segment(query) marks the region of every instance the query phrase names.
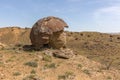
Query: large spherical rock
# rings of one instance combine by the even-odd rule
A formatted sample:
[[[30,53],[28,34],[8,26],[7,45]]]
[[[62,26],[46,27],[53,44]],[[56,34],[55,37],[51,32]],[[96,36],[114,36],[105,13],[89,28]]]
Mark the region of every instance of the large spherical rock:
[[[66,40],[66,36],[64,32],[64,28],[69,26],[61,19],[56,17],[50,16],[51,17],[46,17],[39,20],[33,25],[30,35],[31,42],[33,46],[35,46],[36,49],[40,49],[42,47],[47,44],[51,47],[56,48],[61,48],[61,47],[65,46]]]

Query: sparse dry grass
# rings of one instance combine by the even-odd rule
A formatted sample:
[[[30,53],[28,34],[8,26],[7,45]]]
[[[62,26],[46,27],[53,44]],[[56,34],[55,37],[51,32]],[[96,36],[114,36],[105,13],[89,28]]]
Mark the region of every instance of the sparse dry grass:
[[[16,32],[14,30],[10,28],[5,28],[7,29],[0,29],[0,42],[8,44],[8,45],[11,44],[9,49],[0,50],[0,79],[3,80],[8,80],[6,79],[15,80],[19,80],[24,79],[22,80],[38,79],[38,80],[42,78],[44,80],[56,80],[61,78],[66,79],[66,76],[73,75],[75,75],[76,79],[77,80],[83,79],[84,80],[110,80],[114,79],[115,80],[119,80],[120,78],[118,75],[120,74],[119,69],[120,71],[120,40],[119,35],[114,35],[102,33],[92,32],[66,32],[68,36],[67,41],[68,41],[67,46],[75,51],[73,52],[79,55],[74,59],[66,60],[65,60],[53,57],[47,55],[43,55],[42,50],[40,51],[25,51],[21,49],[19,50],[19,47],[22,48],[23,45],[28,45],[30,44],[29,35],[30,29],[17,29],[19,33],[17,33],[17,37],[14,33]],[[80,54],[88,58],[80,58]],[[106,66],[100,65],[99,65],[99,62],[105,65]],[[112,63],[111,62],[110,64],[111,60],[115,60]],[[108,65],[110,69],[106,69],[107,67]],[[2,33],[4,30],[4,34]],[[14,47],[15,49],[12,48]],[[42,69],[45,68],[47,69]],[[105,69],[100,69],[103,68]],[[12,30],[12,34],[11,32]]]
[[[38,63],[34,61],[30,61],[23,64],[31,67],[38,67]]]

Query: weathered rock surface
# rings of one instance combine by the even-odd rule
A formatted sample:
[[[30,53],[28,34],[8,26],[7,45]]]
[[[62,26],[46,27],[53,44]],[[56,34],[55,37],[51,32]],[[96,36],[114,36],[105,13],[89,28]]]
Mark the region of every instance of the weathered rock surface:
[[[52,56],[59,58],[66,59],[74,58],[75,56],[74,52],[72,52],[74,51],[68,48],[65,49],[56,50],[52,49],[54,50],[48,49],[43,51],[44,54],[45,52],[45,55]]]
[[[0,43],[0,50],[7,48],[8,46],[2,43]]]
[[[50,37],[49,45],[53,47],[54,48],[60,49],[62,47],[66,47],[66,33],[61,31],[62,32],[56,32],[52,35]]]
[[[74,55],[73,50],[69,49],[61,49],[63,50],[58,50],[54,51],[53,55],[56,57],[60,58],[67,59],[75,57],[75,53]]]
[[[31,38],[32,45],[34,45],[36,49],[39,49],[45,45],[48,45],[53,48],[59,48],[64,47],[64,46],[66,42],[66,36],[64,32],[64,28],[69,26],[61,19],[56,17],[49,16],[51,17],[46,17],[39,20],[33,25],[30,35],[30,40]]]

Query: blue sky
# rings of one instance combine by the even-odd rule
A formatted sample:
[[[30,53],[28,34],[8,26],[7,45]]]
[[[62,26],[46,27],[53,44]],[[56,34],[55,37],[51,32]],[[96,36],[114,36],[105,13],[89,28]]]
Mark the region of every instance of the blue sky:
[[[0,0],[0,27],[16,26],[25,27],[32,27],[32,25],[39,19],[48,16],[55,16],[59,17],[63,19],[68,23],[69,27],[67,30],[72,31],[89,31],[108,32],[120,32],[120,0]]]

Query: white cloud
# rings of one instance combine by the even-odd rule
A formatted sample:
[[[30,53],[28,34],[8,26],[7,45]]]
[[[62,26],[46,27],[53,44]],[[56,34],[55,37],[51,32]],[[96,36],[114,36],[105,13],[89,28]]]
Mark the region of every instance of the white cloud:
[[[66,0],[69,2],[78,2],[83,0]]]
[[[118,6],[110,6],[112,7],[103,8],[98,10],[97,13],[102,14],[107,13],[115,15],[120,15],[120,7]]]
[[[115,31],[120,32],[120,6],[109,6],[111,7],[107,7],[99,9],[94,13],[94,17],[96,24],[97,28],[103,31],[109,30],[107,31],[110,32],[117,32]]]

